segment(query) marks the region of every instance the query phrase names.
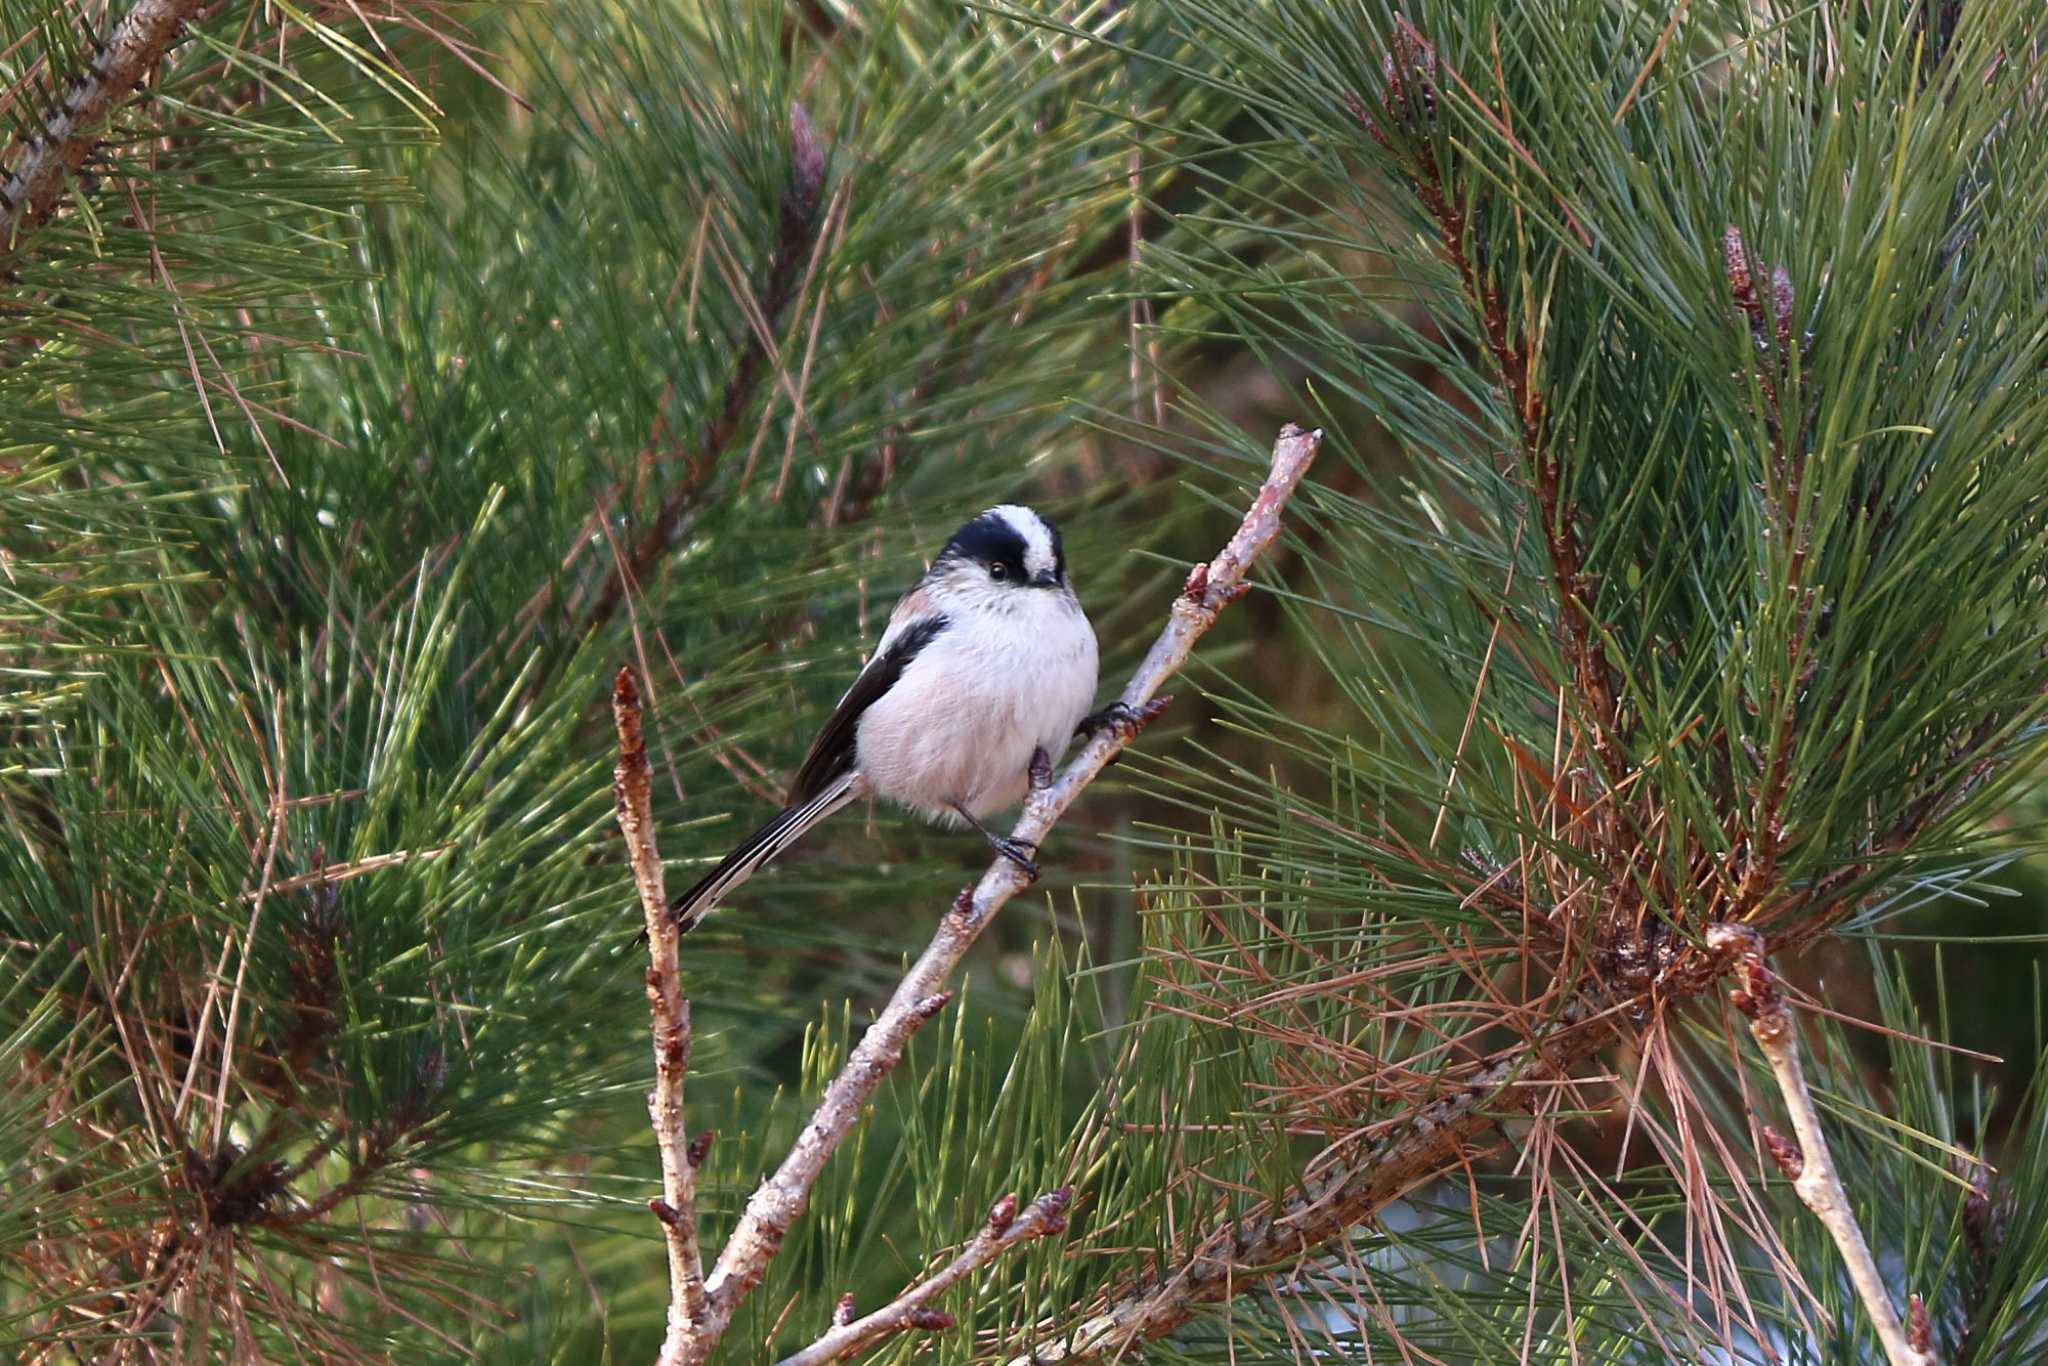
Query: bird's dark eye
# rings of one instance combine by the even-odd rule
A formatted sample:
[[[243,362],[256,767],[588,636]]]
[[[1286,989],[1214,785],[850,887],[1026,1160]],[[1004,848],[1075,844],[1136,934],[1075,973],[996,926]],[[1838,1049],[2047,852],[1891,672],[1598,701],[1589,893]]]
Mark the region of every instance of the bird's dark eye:
[[[1007,567],[1001,562],[991,562],[988,567],[988,571],[992,579],[999,581],[1007,579]]]

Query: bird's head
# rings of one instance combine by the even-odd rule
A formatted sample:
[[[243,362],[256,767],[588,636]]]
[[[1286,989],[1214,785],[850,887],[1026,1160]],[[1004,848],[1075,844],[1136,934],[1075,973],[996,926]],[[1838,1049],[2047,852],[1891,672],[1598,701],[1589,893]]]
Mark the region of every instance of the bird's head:
[[[1034,510],[1023,505],[1007,504],[991,508],[963,525],[948,541],[933,564],[926,581],[954,592],[970,592],[996,597],[1047,590],[1069,591],[1066,563],[1059,529]]]

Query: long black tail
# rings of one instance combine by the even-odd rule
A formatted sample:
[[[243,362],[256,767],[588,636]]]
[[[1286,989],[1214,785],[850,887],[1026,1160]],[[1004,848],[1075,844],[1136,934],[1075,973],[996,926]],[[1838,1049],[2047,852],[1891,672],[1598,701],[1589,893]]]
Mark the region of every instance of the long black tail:
[[[857,798],[862,791],[857,773],[847,772],[809,800],[784,809],[747,838],[698,883],[671,901],[669,909],[681,931],[687,932],[727,894],[795,842],[811,828]]]

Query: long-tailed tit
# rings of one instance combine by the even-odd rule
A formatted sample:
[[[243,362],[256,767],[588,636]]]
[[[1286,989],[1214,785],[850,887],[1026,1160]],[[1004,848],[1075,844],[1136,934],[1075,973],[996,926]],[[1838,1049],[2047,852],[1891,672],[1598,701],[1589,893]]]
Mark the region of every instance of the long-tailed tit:
[[[1077,731],[1110,715],[1087,716],[1097,683],[1097,637],[1070,587],[1059,531],[1029,507],[1003,504],[981,514],[956,531],[919,582],[898,602],[871,657],[812,744],[791,786],[786,807],[727,855],[714,870],[672,903],[671,912],[686,931],[721,899],[822,820],[865,795],[887,798],[946,826],[973,825],[994,850],[1035,876],[1034,847],[990,832],[981,819],[1022,799],[1036,776],[1045,775]]]

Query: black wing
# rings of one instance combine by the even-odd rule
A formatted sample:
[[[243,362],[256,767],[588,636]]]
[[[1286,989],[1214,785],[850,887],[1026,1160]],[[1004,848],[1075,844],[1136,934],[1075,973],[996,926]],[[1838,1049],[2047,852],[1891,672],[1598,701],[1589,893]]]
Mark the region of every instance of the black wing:
[[[813,799],[854,766],[857,726],[866,709],[893,687],[909,663],[945,629],[948,620],[943,614],[926,617],[906,629],[862,671],[815,739],[792,782],[788,802],[793,808]]]

